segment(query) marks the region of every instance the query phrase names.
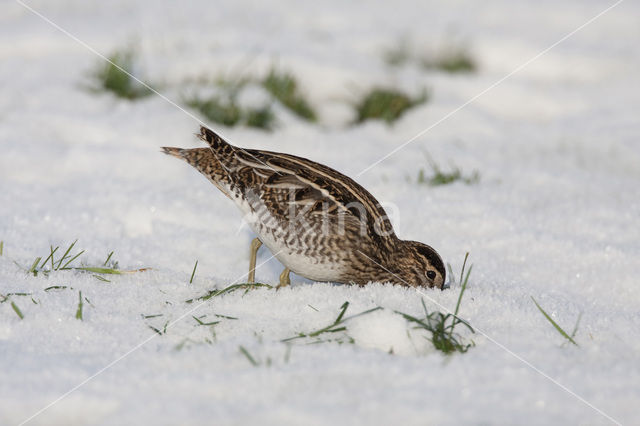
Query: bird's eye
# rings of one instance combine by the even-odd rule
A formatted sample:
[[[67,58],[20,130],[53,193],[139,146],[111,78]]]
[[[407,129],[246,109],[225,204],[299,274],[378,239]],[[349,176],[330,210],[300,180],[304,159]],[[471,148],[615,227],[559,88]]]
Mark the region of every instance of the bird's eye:
[[[435,279],[436,275],[435,271],[431,270],[428,270],[426,274],[428,278],[432,280]]]

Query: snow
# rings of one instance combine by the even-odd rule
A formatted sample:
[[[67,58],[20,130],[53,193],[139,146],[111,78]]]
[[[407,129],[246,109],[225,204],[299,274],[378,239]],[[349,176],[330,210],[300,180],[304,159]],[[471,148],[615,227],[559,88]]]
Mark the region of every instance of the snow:
[[[321,117],[320,125],[307,124],[278,109],[279,126],[272,134],[244,128],[214,127],[237,145],[299,154],[331,166],[357,179],[391,210],[398,235],[432,244],[457,273],[467,250],[475,267],[459,313],[477,329],[470,352],[444,357],[394,310],[420,316],[422,297],[430,310],[454,309],[459,289],[423,292],[375,283],[363,288],[316,283],[294,276],[290,289],[239,291],[188,305],[186,300],[246,279],[250,233],[233,204],[189,166],[159,153],[160,145],[195,147],[198,122],[157,95],[132,103],[83,89],[99,58],[15,1],[0,3],[0,239],[5,243],[0,262],[0,294],[27,292],[34,297],[11,296],[24,315],[22,321],[7,302],[0,304],[0,424],[174,424],[497,424],[636,423],[640,386],[640,261],[640,121],[638,2],[621,3],[365,173],[359,173],[614,3],[601,1],[379,2],[356,4],[340,2],[212,2],[126,1],[98,2],[38,0],[27,4],[104,55],[129,43],[138,47],[140,71],[171,99],[180,102],[180,84],[189,78],[241,72],[258,75],[275,63],[297,75]],[[381,60],[381,52],[403,38],[433,48],[453,37],[468,42],[480,65],[478,74],[459,75],[425,72],[412,65],[390,70]],[[376,122],[346,127],[353,115],[347,104],[375,84],[392,84],[414,93],[427,86],[432,98],[390,127]],[[111,277],[109,284],[72,270],[34,278],[19,268],[48,253],[50,244],[64,248],[77,238],[87,264],[99,265],[112,250],[122,269],[150,267],[150,271]],[[345,323],[355,343],[285,344],[280,340],[330,325],[346,300],[349,316],[378,306],[385,308]],[[426,152],[443,167],[453,163],[467,173],[477,169],[482,177],[477,185],[456,184],[432,188],[415,184],[419,169],[427,167]],[[575,339],[580,346],[567,345],[531,302],[531,295],[569,332],[583,313]],[[259,255],[258,281],[275,283],[281,268],[266,249]],[[75,319],[79,290],[91,303],[84,303],[83,322]],[[220,323],[212,327],[196,325],[193,315]],[[239,349],[244,346],[260,365],[254,367]],[[198,266],[193,284],[188,283],[196,259]],[[54,284],[73,288],[44,292]]]

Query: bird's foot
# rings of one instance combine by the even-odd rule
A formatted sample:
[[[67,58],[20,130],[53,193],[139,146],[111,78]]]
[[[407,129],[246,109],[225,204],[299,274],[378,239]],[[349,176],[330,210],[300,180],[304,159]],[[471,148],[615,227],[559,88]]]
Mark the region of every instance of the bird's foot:
[[[279,284],[276,288],[276,290],[281,289],[279,288],[285,287],[290,285],[290,280],[289,273],[290,275],[290,270],[289,268],[285,268],[279,277]]]
[[[248,283],[255,283],[255,272],[257,253],[262,244],[263,244],[258,238],[254,238],[251,243],[250,248],[250,261],[248,279]]]

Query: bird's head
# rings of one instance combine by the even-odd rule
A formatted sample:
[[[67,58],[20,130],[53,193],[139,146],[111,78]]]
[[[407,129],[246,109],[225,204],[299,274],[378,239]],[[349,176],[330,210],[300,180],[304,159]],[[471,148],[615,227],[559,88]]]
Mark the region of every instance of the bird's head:
[[[425,244],[414,241],[403,241],[403,249],[398,254],[401,256],[395,262],[397,266],[396,273],[398,277],[405,281],[404,285],[408,285],[418,287],[434,287],[443,289],[446,277],[446,273],[445,266],[439,254],[431,247]]]

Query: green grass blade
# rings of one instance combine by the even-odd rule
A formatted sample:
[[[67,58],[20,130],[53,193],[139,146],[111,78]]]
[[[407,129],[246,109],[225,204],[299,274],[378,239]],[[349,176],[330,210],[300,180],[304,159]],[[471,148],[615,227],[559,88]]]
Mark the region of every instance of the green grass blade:
[[[571,337],[574,338],[577,332],[582,315],[582,312],[580,312],[580,313],[577,320],[573,330],[571,334]]]
[[[92,276],[98,280],[105,282],[111,282],[111,281],[101,276],[93,274],[95,275]]]
[[[83,321],[83,305],[82,294],[80,290],[79,293],[79,299],[76,313],[75,318],[79,320]]]
[[[114,251],[110,252],[108,256],[103,265],[104,266],[106,266],[114,253]]]
[[[67,257],[70,252],[73,248],[75,244],[76,244],[78,240],[76,239],[67,249],[66,251],[60,259],[56,268],[55,268],[56,270],[59,269],[62,263]]]
[[[19,308],[15,303],[14,301],[11,301],[11,306],[14,311],[18,316],[21,320],[24,319],[24,316]]]
[[[198,263],[198,260],[196,260],[192,273],[190,279],[189,283],[192,284],[195,274]]]
[[[37,257],[34,261],[31,267],[29,268],[28,272],[30,273],[34,273],[34,276],[37,272],[37,267],[40,262],[41,258],[42,257]]]
[[[65,289],[68,287],[66,286],[65,286],[56,285],[45,288],[44,291],[47,292],[53,290],[60,290]]]
[[[577,346],[579,346],[572,337],[567,334],[546,312],[531,295],[531,298],[534,303],[539,310],[545,317],[554,327],[558,332],[570,342]]]
[[[0,256],[4,255],[3,254],[4,242],[2,241],[0,241]]]
[[[256,361],[248,351],[248,350],[241,345],[239,347],[240,352],[244,355],[253,366],[257,366],[259,365],[257,361]]]
[[[334,322],[334,324],[338,324],[341,320],[345,313],[349,305],[349,301],[345,301],[341,307],[341,310],[338,316]]]
[[[234,284],[222,289],[218,290],[211,290],[205,295],[198,297],[194,299],[190,299],[185,301],[187,303],[191,303],[195,300],[199,300],[204,301],[211,299],[213,297],[219,296],[226,293],[229,293],[242,288],[249,289],[253,289],[263,287],[270,289],[274,287],[270,285],[262,283],[241,283],[239,284]]]
[[[44,268],[47,262],[47,261],[51,260],[51,266],[52,264],[51,271],[55,270],[54,269],[53,267],[54,261],[53,256],[56,251],[57,251],[59,247],[56,247],[55,250],[51,244],[50,246],[50,253],[48,257],[43,261],[40,267],[40,268]]]
[[[84,253],[84,250],[81,251],[73,257],[67,262],[65,264],[62,268],[58,268],[63,270],[68,269],[72,269],[67,266],[71,263],[81,255]]]
[[[198,318],[194,316],[191,317],[199,324],[197,325],[206,326],[210,326],[218,324],[221,321],[204,322]]]
[[[148,327],[154,331],[156,333],[161,336],[162,336],[163,333],[158,329],[152,326],[148,325]]]
[[[469,277],[473,267],[473,265],[471,265],[463,282],[462,283],[461,291],[460,291],[456,306],[454,313],[454,316],[458,317],[457,316],[463,295],[466,289]]]
[[[67,269],[71,269],[102,274],[107,274],[122,275],[123,271],[116,269],[109,268],[95,267],[76,267],[74,268],[65,268]],[[64,267],[60,269],[65,269]]]

